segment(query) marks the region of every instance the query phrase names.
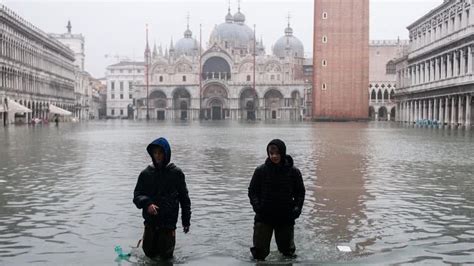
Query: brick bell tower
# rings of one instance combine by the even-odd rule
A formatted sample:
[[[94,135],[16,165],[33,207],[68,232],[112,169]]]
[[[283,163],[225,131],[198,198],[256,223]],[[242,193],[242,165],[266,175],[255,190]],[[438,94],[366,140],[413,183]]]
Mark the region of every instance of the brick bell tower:
[[[322,121],[342,121],[367,120],[369,109],[368,91],[369,81],[369,0],[314,0],[314,30],[313,63],[314,67],[313,86],[313,120]]]

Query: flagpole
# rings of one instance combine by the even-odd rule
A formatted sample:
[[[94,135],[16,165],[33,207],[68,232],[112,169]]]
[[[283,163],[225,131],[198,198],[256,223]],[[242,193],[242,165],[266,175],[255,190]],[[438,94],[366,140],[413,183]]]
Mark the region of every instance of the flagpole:
[[[199,54],[199,119],[201,119],[203,118],[202,105],[202,24],[200,24],[200,35]]]
[[[147,92],[146,101],[146,118],[147,122],[150,118],[149,113],[149,71],[149,55],[148,36],[148,24],[146,24],[146,59],[145,66],[146,84],[146,94]]]

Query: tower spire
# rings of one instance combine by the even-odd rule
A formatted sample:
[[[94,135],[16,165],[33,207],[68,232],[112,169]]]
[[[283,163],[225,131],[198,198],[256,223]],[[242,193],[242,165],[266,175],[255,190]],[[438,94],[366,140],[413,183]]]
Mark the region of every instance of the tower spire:
[[[150,50],[148,38],[148,24],[146,24],[146,41],[145,56],[145,61],[148,62],[150,55]]]
[[[68,29],[68,32],[70,35],[72,27],[71,24],[70,20],[68,20],[68,23],[66,28]]]

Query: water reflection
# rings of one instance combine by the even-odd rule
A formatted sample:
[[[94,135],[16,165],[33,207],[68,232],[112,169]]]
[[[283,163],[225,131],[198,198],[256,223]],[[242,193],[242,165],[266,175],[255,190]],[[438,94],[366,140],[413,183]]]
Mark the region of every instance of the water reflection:
[[[312,151],[316,154],[316,187],[313,191],[316,203],[311,215],[315,222],[314,227],[317,231],[321,241],[327,246],[333,248],[327,252],[338,253],[336,246],[341,245],[349,246],[353,251],[360,247],[355,245],[370,245],[370,240],[365,240],[361,243],[356,242],[361,238],[357,233],[366,220],[365,211],[365,201],[368,196],[365,186],[365,172],[367,160],[366,155],[366,146],[368,142],[366,131],[367,124],[355,124],[325,125],[325,129],[314,133],[314,138],[319,138],[325,140]],[[352,131],[348,137],[348,130]],[[358,130],[350,130],[356,128]]]

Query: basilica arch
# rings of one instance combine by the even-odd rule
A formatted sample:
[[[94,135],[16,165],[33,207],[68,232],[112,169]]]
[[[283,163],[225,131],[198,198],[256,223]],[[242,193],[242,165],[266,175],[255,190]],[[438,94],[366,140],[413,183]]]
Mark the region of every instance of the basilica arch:
[[[246,120],[256,120],[258,115],[257,111],[259,106],[258,97],[257,93],[254,89],[250,87],[245,87],[240,93],[239,102],[239,106],[241,113],[240,115],[241,119]]]
[[[174,90],[172,94],[173,100],[174,118],[177,120],[188,120],[190,115],[189,113],[191,105],[191,95],[188,90],[184,87],[179,87]]]
[[[227,60],[219,56],[213,56],[206,60],[203,65],[202,72],[202,79],[205,80],[230,80],[231,78],[231,67]]]
[[[156,119],[159,120],[165,120],[166,116],[167,99],[166,95],[163,91],[159,90],[155,90],[150,94],[149,99],[150,103],[150,107],[153,111],[150,112],[150,118]]]
[[[229,107],[228,92],[224,85],[217,83],[211,83],[204,88],[202,96],[202,105],[205,119],[218,120],[225,119],[225,117],[229,116]]]
[[[280,113],[280,109],[283,105],[282,102],[284,98],[282,93],[278,90],[274,88],[272,88],[267,91],[264,96],[265,115],[265,119],[277,119],[281,116]]]

